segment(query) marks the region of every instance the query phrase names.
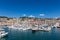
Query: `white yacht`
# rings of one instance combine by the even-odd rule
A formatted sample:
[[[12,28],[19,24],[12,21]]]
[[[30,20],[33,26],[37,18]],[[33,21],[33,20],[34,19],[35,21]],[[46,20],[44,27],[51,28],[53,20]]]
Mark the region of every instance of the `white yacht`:
[[[58,28],[60,28],[60,23],[58,21],[54,26]]]
[[[50,31],[51,30],[51,26],[50,28],[49,26],[44,24],[44,25],[39,27],[39,30],[46,31]]]
[[[51,27],[46,27],[48,28],[43,28],[44,31],[51,31]]]
[[[4,36],[8,35],[8,32],[5,32],[4,29],[0,29],[0,38],[4,37]]]

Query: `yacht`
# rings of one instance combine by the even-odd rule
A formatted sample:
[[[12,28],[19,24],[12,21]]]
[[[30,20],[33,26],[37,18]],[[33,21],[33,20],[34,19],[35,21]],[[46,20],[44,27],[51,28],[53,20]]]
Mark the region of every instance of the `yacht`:
[[[60,28],[60,23],[58,22],[53,26],[56,28]]]
[[[4,29],[0,29],[0,38],[4,37],[8,35],[8,32],[5,32]]]
[[[50,28],[49,26],[44,24],[45,25],[43,25],[39,27],[39,30],[46,31],[50,31],[51,30],[51,26]]]
[[[48,28],[43,28],[44,31],[51,31],[51,27],[46,27]]]

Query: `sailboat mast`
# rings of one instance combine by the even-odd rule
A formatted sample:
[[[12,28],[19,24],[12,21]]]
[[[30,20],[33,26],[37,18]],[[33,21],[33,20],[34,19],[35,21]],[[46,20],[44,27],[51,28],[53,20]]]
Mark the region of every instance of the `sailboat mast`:
[[[18,22],[18,17],[17,19],[17,24]]]

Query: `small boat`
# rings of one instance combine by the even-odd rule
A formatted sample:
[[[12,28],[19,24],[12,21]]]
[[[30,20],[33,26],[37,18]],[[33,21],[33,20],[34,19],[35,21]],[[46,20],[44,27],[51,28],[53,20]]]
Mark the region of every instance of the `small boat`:
[[[27,30],[25,27],[23,30]]]
[[[43,28],[44,31],[51,31],[51,27],[46,27],[48,28]]]
[[[43,27],[42,27],[38,29],[41,31],[43,31]]]
[[[39,26],[39,30],[44,31],[51,31],[51,27],[48,27],[50,26],[43,24],[45,25]]]
[[[36,28],[31,28],[31,30],[36,30]]]
[[[0,29],[0,38],[4,37],[8,35],[8,32],[5,32],[4,29]]]
[[[53,26],[50,27],[52,28],[57,28],[55,25]]]
[[[60,28],[60,23],[58,22],[54,25],[56,28]]]

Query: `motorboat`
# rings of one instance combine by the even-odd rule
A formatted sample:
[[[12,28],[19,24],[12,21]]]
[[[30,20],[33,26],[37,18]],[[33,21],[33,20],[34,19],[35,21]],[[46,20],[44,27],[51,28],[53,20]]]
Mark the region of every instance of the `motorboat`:
[[[48,28],[43,28],[44,31],[51,31],[51,27],[46,27]]]
[[[60,28],[60,23],[58,22],[54,25],[56,28]]]
[[[8,32],[5,32],[4,29],[0,29],[0,38],[4,37],[8,35]]]
[[[42,31],[50,31],[51,29],[51,27],[47,25],[42,25],[41,27],[40,25],[38,29]]]

